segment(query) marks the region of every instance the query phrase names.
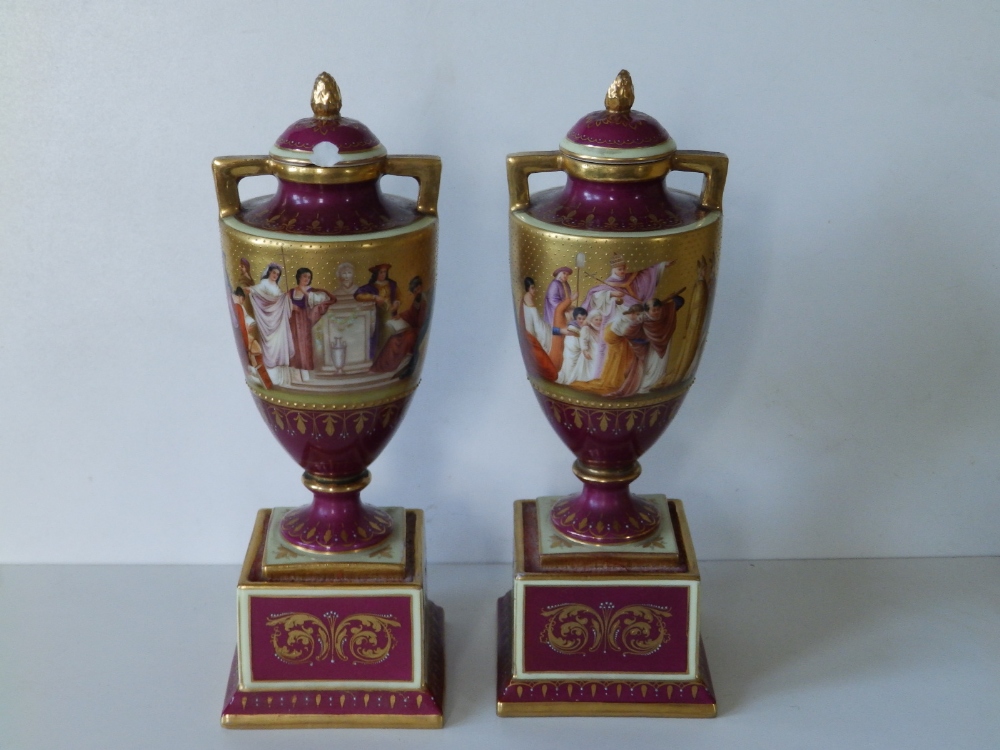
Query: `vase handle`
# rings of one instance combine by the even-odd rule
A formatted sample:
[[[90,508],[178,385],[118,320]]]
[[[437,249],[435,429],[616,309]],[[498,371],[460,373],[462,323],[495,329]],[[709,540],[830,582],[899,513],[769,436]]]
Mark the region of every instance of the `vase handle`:
[[[237,156],[235,157],[221,157],[214,160],[212,165],[215,181],[220,220],[238,213],[241,207],[238,189],[239,182],[246,177],[271,174],[268,156]]]
[[[528,180],[529,175],[542,172],[563,171],[562,154],[557,151],[527,152],[511,154],[507,158],[507,175],[511,212],[526,209],[530,204],[530,194]]]
[[[424,215],[436,216],[442,164],[439,156],[387,156],[383,172],[389,175],[411,177],[417,180],[419,187],[417,202],[417,212]]]
[[[699,201],[702,208],[722,211],[722,198],[726,180],[728,167],[728,157],[723,153],[691,150],[689,151],[675,151],[671,156],[671,169],[675,171],[695,172],[705,175],[702,191]]]

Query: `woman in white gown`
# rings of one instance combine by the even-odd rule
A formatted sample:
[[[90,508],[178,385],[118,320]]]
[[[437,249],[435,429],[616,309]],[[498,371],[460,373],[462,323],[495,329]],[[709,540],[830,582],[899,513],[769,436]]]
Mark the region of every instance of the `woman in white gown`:
[[[290,381],[289,362],[295,351],[290,325],[291,311],[291,301],[278,285],[282,272],[281,266],[272,262],[267,267],[258,283],[246,288],[255,312],[264,365],[274,385],[288,385]]]

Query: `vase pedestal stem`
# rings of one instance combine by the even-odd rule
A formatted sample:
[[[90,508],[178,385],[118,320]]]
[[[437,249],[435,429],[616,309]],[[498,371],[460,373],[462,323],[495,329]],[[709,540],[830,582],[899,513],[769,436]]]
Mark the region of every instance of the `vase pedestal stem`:
[[[384,542],[392,532],[392,520],[383,510],[363,504],[360,499],[360,492],[370,481],[370,473],[366,470],[361,474],[343,479],[319,477],[307,472],[303,474],[303,484],[313,492],[313,502],[287,513],[281,522],[281,535],[290,545],[313,552],[344,552],[374,547]]]
[[[553,507],[550,520],[558,532],[573,540],[587,544],[606,545],[624,544],[644,539],[655,533],[660,525],[660,515],[654,505],[629,491],[630,483],[641,474],[641,468],[637,462],[621,468],[605,469],[591,467],[578,460],[574,463],[573,472],[584,482],[584,489],[578,494],[564,498]]]

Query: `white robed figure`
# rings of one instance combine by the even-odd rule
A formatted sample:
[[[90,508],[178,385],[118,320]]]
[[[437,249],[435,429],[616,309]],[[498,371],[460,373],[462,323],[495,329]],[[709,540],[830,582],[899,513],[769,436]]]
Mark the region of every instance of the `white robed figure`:
[[[522,303],[523,324],[527,333],[535,337],[544,350],[548,352],[551,347],[553,334],[551,325],[547,323],[534,305],[533,293],[534,285],[524,296]]]
[[[278,285],[282,272],[281,266],[275,263],[269,263],[257,284],[247,287],[246,291],[254,308],[262,352],[263,363],[274,385],[288,385],[290,381],[289,362],[295,351],[295,347],[290,326],[292,304],[289,298]],[[250,275],[248,264],[244,268],[246,277]]]
[[[609,277],[589,290],[582,305],[587,311],[600,310],[606,326],[617,318],[620,311],[628,308],[635,304],[645,304],[655,297],[657,287],[665,269],[675,261],[664,261],[635,272],[629,272],[624,257],[616,253],[610,262],[611,269]]]
[[[582,369],[580,363],[581,359],[587,360],[589,356],[584,356],[583,347],[583,341],[587,312],[582,308],[574,308],[573,313],[573,320],[568,324],[564,333],[565,339],[562,365],[556,382],[562,384],[568,384],[580,379],[579,374]]]

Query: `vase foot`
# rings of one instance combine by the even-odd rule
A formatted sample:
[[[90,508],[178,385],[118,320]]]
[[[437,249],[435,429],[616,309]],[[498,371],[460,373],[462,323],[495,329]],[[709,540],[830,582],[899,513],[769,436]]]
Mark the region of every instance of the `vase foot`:
[[[584,544],[601,545],[620,545],[640,541],[652,536],[660,527],[660,513],[653,504],[629,492],[629,484],[641,474],[639,463],[609,469],[590,466],[579,460],[573,464],[574,474],[584,482],[581,494],[565,497],[551,508],[551,522],[556,531],[567,538]]]
[[[280,529],[282,538],[290,545],[309,552],[336,553],[372,548],[385,542],[392,533],[392,519],[386,511],[363,504],[360,500],[360,492],[370,481],[370,474],[366,471],[359,475],[345,479],[318,477],[306,472],[303,476],[303,482],[314,494],[313,503],[288,512],[282,520]]]
[[[551,520],[558,533],[581,543],[599,545],[621,545],[644,540],[650,537],[658,530],[660,523],[659,514],[654,505],[636,496],[630,496],[630,502],[626,505],[605,509],[586,503],[582,495],[565,498],[552,507]]]
[[[281,536],[291,545],[312,552],[327,552],[334,553],[366,549],[381,544],[392,534],[392,519],[383,510],[362,505],[352,519],[336,519],[316,518],[311,504],[291,511],[285,515],[281,525]]]

